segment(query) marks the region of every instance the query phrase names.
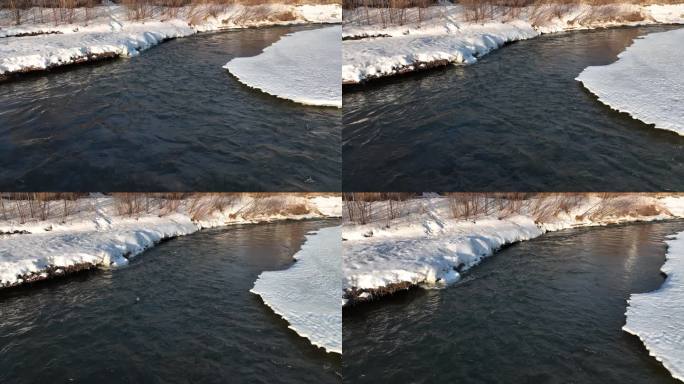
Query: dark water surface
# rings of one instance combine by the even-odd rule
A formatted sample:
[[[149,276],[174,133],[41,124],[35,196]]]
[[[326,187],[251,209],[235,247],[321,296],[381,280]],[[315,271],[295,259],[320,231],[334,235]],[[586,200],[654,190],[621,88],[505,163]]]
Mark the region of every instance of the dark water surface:
[[[451,66],[447,68],[370,84],[359,91],[345,92],[343,124],[343,189],[350,191],[424,190],[473,191],[501,191],[680,190],[684,189],[684,138],[672,132],[660,130],[612,110],[600,102],[574,79],[588,66],[610,64],[637,36],[681,27],[655,26],[649,27],[608,29],[554,34],[512,44],[483,57],[477,64],[464,67]]]
[[[222,230],[209,230],[171,240],[136,257],[129,267],[109,272],[100,271],[22,289],[0,293],[0,383],[63,383],[68,382],[127,383],[331,383],[340,382],[341,362],[339,355],[327,354],[287,328],[287,323],[265,306],[259,297],[249,292],[259,273],[265,270],[287,269],[293,262],[292,256],[300,247],[308,231],[337,224],[337,221],[309,221],[237,226]]]
[[[340,147],[341,111],[335,108],[308,107],[261,93],[238,82],[222,66],[235,57],[254,56],[285,34],[318,26],[300,26],[252,29],[194,36],[167,42],[142,53],[137,57],[75,67],[0,84],[0,190],[114,191],[123,190],[229,190],[234,191],[271,190],[340,190],[341,151]]]
[[[637,338],[621,330],[625,322],[626,301],[631,293],[647,292],[658,288],[665,278],[658,272],[665,260],[666,245],[663,241],[666,236],[684,230],[684,221],[562,231],[507,248],[467,272],[461,283],[443,290],[416,290],[345,311],[343,316],[344,370],[345,381],[356,383],[377,382],[432,383],[678,383],[647,351]]]

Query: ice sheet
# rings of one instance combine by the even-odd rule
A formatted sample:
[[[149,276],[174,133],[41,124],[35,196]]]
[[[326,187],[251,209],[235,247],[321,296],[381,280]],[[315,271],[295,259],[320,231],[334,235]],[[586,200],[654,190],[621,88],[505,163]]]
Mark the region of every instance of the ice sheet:
[[[609,65],[588,67],[576,79],[581,82],[605,104],[616,110],[624,112],[648,124],[654,124],[656,128],[670,130],[684,136],[684,72],[682,66],[684,62],[684,29],[649,34],[637,40],[620,55],[618,61]]]
[[[341,65],[341,26],[336,26],[298,32],[286,36],[267,48],[258,56],[235,58],[223,66],[246,85],[278,97],[309,105],[342,107],[342,97],[340,69]]]
[[[251,291],[261,296],[265,304],[291,324],[290,328],[300,335],[310,340],[311,344],[324,348],[327,352],[342,353],[342,317],[339,294],[340,285],[342,280],[341,259],[341,226],[322,229],[306,236],[306,241],[299,252],[294,256],[296,260],[295,264],[288,269],[280,271],[270,271],[261,273]]]
[[[627,319],[623,330],[639,337],[651,354],[667,368],[674,378],[684,381],[684,231],[667,240],[668,250],[665,263],[661,270],[668,276],[662,286],[656,291],[631,295],[626,314]]]

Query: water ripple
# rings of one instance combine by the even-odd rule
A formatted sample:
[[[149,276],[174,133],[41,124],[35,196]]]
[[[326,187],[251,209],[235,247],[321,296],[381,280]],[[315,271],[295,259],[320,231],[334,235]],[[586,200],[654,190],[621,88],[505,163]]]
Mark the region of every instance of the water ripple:
[[[248,292],[259,274],[265,270],[285,269],[293,263],[292,256],[301,245],[306,232],[335,224],[328,221],[310,221],[238,226],[223,230],[204,231],[163,243],[135,258],[129,268],[88,273],[28,288],[0,293],[0,383],[66,382],[72,380],[86,382],[189,382],[340,383],[341,359],[316,348],[288,328],[288,324],[266,307],[257,296]]]
[[[684,228],[683,222],[669,222],[562,231],[504,249],[468,272],[459,284],[443,290],[415,290],[345,311],[343,319],[344,369],[345,380],[356,383],[393,382],[429,383],[433,382],[540,383],[676,383],[665,368],[650,356],[638,339],[622,331],[626,301],[631,293],[649,291],[657,288],[664,282],[659,270],[665,259],[665,237]]]
[[[165,43],[137,57],[55,71],[0,85],[0,189],[25,190],[339,190],[341,115],[338,109],[308,107],[271,97],[244,86],[231,77],[222,67],[231,57],[255,55],[286,33],[317,26],[255,29],[194,36]],[[315,185],[303,183],[309,175],[316,181]],[[269,154],[258,149],[268,145]]]
[[[657,190],[680,190],[684,188],[684,138],[673,133],[658,130],[610,109],[599,102],[574,79],[586,66],[610,64],[639,35],[679,27],[656,26],[650,27],[610,29],[554,34],[512,44],[483,58],[474,66],[447,68],[371,84],[359,91],[346,92],[343,97],[343,188],[350,191],[498,190],[583,191],[597,190],[626,191]]]

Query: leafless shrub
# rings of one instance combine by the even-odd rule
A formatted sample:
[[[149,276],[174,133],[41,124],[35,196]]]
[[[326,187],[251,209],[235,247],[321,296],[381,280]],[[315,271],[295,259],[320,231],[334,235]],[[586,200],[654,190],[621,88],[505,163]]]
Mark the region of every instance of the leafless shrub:
[[[204,219],[205,219],[215,212],[223,212],[228,208],[234,205],[239,197],[239,194],[231,193],[201,193],[197,194],[193,194],[189,199],[188,211],[191,216],[192,220],[198,221]]]
[[[8,220],[11,216],[17,218],[22,225],[31,220],[48,220],[54,218],[62,218],[63,223],[76,210],[77,206],[76,200],[85,194],[75,193],[48,193],[44,192],[36,193],[20,193],[4,193],[0,194],[0,210],[3,220]]]
[[[292,202],[287,194],[275,193],[251,193],[252,200],[249,204],[234,214],[235,218],[239,214],[245,218],[251,219],[265,216],[284,215],[282,216],[295,215],[303,215],[311,213],[309,208],[305,203],[297,204]]]
[[[118,214],[124,216],[133,216],[145,212],[146,205],[144,201],[144,195],[140,193],[114,193],[113,195],[116,209]]]
[[[366,224],[371,221],[372,215],[372,202],[370,199],[373,194],[365,193],[352,192],[343,194],[343,201],[349,220],[361,224]]]

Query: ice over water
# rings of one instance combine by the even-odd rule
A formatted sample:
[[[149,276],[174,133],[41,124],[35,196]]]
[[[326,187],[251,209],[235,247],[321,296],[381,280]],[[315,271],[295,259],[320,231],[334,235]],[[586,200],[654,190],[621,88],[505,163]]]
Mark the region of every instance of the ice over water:
[[[342,251],[341,236],[341,226],[322,229],[306,236],[306,241],[299,252],[295,254],[296,263],[287,270],[262,272],[250,292],[260,295],[266,305],[290,323],[290,328],[300,335],[310,340],[312,344],[323,348],[329,352],[342,353],[342,317],[339,294],[340,285],[342,280],[341,255]]]
[[[234,59],[223,66],[243,83],[248,86],[278,97],[309,105],[342,107],[341,70],[341,41],[342,29],[340,25],[324,28],[297,32],[286,36],[267,48],[258,56]]]
[[[680,232],[672,238],[667,241],[668,247],[667,260],[661,270],[667,275],[666,280],[658,290],[646,293],[633,294],[628,301],[629,305],[626,314],[627,319],[624,330],[639,337],[651,354],[667,368],[674,378],[684,381],[684,232]]]
[[[597,96],[600,101],[614,109],[628,114],[648,124],[654,124],[656,128],[674,131],[680,135],[684,135],[684,73],[681,66],[684,61],[684,28],[665,32],[653,33],[635,41],[633,45],[620,54],[617,62],[606,66],[595,66],[586,68],[577,79],[583,83],[586,88]]]

